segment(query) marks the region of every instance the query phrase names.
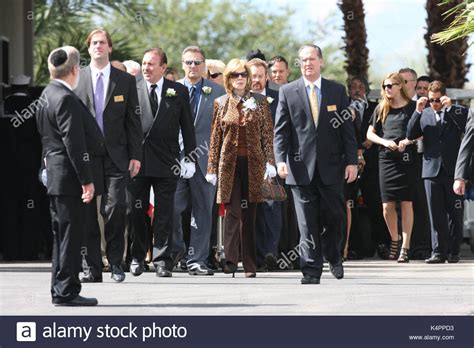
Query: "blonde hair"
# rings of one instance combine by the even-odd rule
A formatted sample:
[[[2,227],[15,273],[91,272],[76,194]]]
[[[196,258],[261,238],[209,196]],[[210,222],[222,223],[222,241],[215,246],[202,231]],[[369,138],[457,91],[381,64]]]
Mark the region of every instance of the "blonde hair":
[[[390,100],[387,96],[385,92],[385,88],[383,87],[385,80],[391,80],[401,86],[400,92],[403,99],[408,102],[411,100],[408,96],[405,91],[405,80],[400,73],[391,73],[386,75],[384,79],[382,80],[381,85],[381,94],[382,100],[377,107],[377,115],[378,113],[377,122],[381,121],[382,125],[384,123],[388,114],[390,110]]]
[[[229,61],[224,71],[223,76],[224,86],[227,93],[230,94],[232,93],[233,89],[232,83],[230,75],[232,73],[239,72],[237,71],[241,69],[245,69],[247,76],[246,86],[245,88],[246,92],[250,91],[251,87],[251,83],[250,70],[245,60],[240,59],[236,58]]]

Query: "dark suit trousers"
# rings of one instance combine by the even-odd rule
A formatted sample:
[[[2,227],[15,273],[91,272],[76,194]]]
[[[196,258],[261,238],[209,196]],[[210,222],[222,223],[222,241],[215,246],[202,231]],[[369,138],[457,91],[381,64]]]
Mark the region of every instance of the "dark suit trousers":
[[[156,267],[161,266],[171,271],[173,268],[173,261],[171,255],[172,249],[174,200],[177,184],[177,178],[140,177],[133,178],[130,191],[133,197],[132,204],[131,223],[132,227],[131,232],[132,236],[131,253],[132,257],[140,261],[144,261],[148,245],[148,227],[146,216],[149,206],[150,190],[153,186],[154,194],[154,213],[152,226],[153,230],[153,262]]]
[[[98,221],[97,204],[97,197],[96,197],[88,204],[86,204],[84,209],[85,213],[84,223],[85,227],[85,231],[82,245],[85,249],[85,255],[86,265],[83,264],[83,270],[85,274],[90,273],[96,278],[101,278],[102,276],[101,240],[100,229]]]
[[[271,205],[269,203],[265,202],[257,204],[256,225],[256,235],[257,257],[257,265],[262,266],[265,262],[265,254],[270,253],[277,257],[278,255],[278,246],[282,225],[282,202],[278,201],[274,201]]]
[[[300,257],[300,265],[303,274],[317,277],[321,277],[323,262],[323,254],[330,263],[339,263],[341,260],[341,251],[343,236],[343,229],[346,217],[343,190],[343,182],[332,185],[324,185],[321,181],[317,171],[310,185],[298,186],[291,186],[295,202],[295,206],[300,234],[300,243],[298,246]]]
[[[50,200],[50,209],[52,222],[53,242],[52,267],[51,296],[52,295],[53,302],[66,302],[75,298],[81,292],[81,284],[79,278],[79,274],[81,267],[81,244],[83,240],[84,230],[84,205],[81,200],[80,196],[49,196]]]
[[[449,254],[458,255],[463,233],[463,197],[455,194],[452,190],[454,179],[448,176],[442,167],[437,177],[424,180],[428,204],[431,227],[432,254],[447,258]],[[452,230],[450,231],[448,217],[452,224]]]
[[[413,195],[413,211],[414,217],[412,233],[410,245],[410,252],[412,257],[418,259],[424,259],[429,255],[430,249],[430,231],[429,216],[427,198],[423,181],[421,177],[422,171],[422,153],[416,153],[413,164],[415,169],[416,174],[413,179],[413,186],[414,190]]]
[[[367,205],[367,211],[369,215],[372,226],[372,240],[375,245],[388,244],[390,240],[390,235],[383,216],[382,205],[379,183],[379,174],[378,167],[365,167],[361,176],[360,185],[365,204]]]
[[[230,202],[225,204],[226,212],[225,223],[224,244],[225,260],[237,265],[240,259],[239,246],[241,251],[241,257],[245,272],[256,272],[256,248],[255,231],[256,203],[250,203],[248,199],[248,166],[247,157],[238,157],[235,170],[234,179],[230,200]]]
[[[115,165],[110,157],[107,154],[104,161],[105,181],[105,192],[102,198],[100,211],[104,219],[104,232],[106,243],[106,254],[108,261],[112,265],[120,266],[123,258],[125,243],[126,216],[129,205],[126,189],[130,179],[129,171],[120,171]]]

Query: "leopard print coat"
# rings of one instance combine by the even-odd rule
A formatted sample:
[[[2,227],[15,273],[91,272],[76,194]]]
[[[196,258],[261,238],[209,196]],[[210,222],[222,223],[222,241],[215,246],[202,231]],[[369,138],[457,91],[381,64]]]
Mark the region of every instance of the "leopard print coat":
[[[235,97],[227,94],[218,98],[214,101],[214,110],[211,133],[208,166],[207,172],[218,176],[217,203],[229,203],[233,185],[237,157],[239,125],[236,107]],[[273,129],[270,108],[265,96],[259,94],[249,93],[243,99],[244,101],[253,98],[257,102],[254,110],[248,110],[244,112],[246,125],[246,131],[248,162],[249,192],[249,202],[254,203],[264,201],[262,193],[262,185],[267,162],[275,166],[273,147]]]

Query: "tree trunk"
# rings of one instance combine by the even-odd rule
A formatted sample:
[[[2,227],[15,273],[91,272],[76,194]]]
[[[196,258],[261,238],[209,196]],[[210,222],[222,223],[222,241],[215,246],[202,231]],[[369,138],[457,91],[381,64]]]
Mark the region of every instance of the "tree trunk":
[[[432,34],[437,33],[447,28],[454,18],[453,16],[445,18],[442,14],[451,8],[463,2],[463,0],[452,0],[449,5],[438,6],[439,1],[433,0],[427,0],[426,8],[427,10],[427,32],[425,38],[428,50],[428,60],[429,74],[431,78],[444,82],[448,88],[463,88],[470,65],[466,63],[466,57],[468,46],[467,37],[450,42],[443,45],[431,42],[431,38]]]
[[[340,0],[338,5],[343,14],[345,35],[344,38],[345,47],[344,45],[346,59],[345,66],[349,80],[355,76],[362,76],[368,79],[368,74],[369,62],[368,64],[369,51],[366,44],[367,42],[367,36],[365,24],[365,19],[364,8],[362,0]]]

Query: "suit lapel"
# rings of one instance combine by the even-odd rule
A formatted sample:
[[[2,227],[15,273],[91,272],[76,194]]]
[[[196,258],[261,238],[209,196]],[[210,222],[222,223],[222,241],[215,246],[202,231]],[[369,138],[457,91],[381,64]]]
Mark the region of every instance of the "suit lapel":
[[[119,78],[117,72],[115,68],[111,66],[111,68],[109,80],[109,84],[107,89],[107,93],[104,106],[104,111],[107,106],[109,102],[114,90]]]
[[[321,97],[319,109],[319,113],[318,124],[322,121],[320,121],[321,116],[326,114],[327,106],[327,98],[325,98],[326,95],[330,95],[329,90],[328,84],[326,79],[322,78],[321,81]],[[337,112],[341,112],[343,110],[337,110]]]
[[[86,89],[87,101],[87,105],[89,110],[94,117],[95,118],[96,117],[95,110],[95,104],[93,94],[93,86],[92,82],[90,66],[87,66],[84,70],[84,74],[80,77],[83,78],[85,82],[84,85]]]
[[[166,112],[169,106],[168,97],[166,97],[166,92],[169,87],[170,89],[169,83],[167,79],[163,79],[162,91],[161,92],[161,97],[158,110],[156,115],[155,115],[153,123],[155,123],[164,116],[161,116]]]
[[[296,93],[299,97],[303,106],[303,108],[309,120],[313,120],[312,114],[310,108],[309,100],[307,94],[306,89],[303,78],[301,77],[297,83],[295,91]]]
[[[195,120],[194,121],[194,125],[196,125],[201,116],[204,111],[204,109],[207,109],[209,103],[210,96],[212,93],[208,95],[207,95],[201,90],[200,98],[198,106],[198,108]],[[208,86],[207,80],[205,79],[203,79],[202,87],[204,87]]]
[[[152,115],[152,112],[149,98],[147,85],[145,79],[141,75],[137,79],[137,92],[138,94],[140,107],[142,108],[142,129],[145,135],[151,128],[155,115]]]

